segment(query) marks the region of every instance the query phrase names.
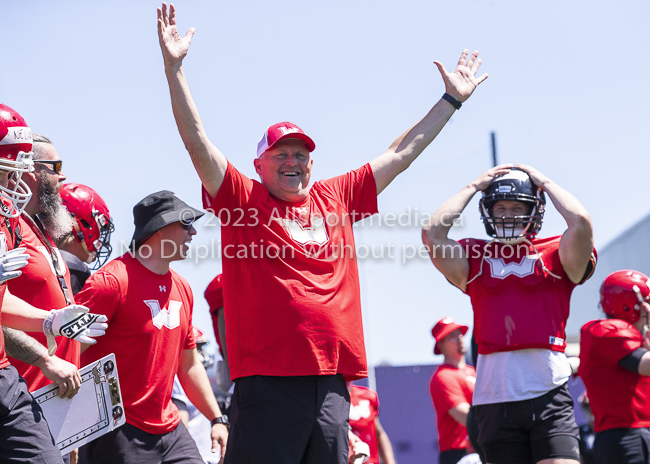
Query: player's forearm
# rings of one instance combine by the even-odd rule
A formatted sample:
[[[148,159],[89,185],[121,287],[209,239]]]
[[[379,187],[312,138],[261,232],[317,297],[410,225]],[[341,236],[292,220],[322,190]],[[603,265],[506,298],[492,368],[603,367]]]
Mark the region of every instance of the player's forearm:
[[[395,464],[395,460],[393,450],[388,436],[381,425],[378,419],[376,419],[377,438],[378,450],[381,460],[385,464]]]
[[[6,291],[2,305],[2,325],[8,327],[29,332],[43,332],[43,323],[48,315],[48,311],[38,309],[19,298]]]
[[[423,228],[423,239],[426,244],[432,245],[447,240],[448,233],[455,220],[459,218],[462,213],[477,191],[476,187],[471,184],[445,202],[430,218]]]
[[[556,208],[566,221],[569,228],[574,228],[583,230],[591,234],[593,234],[590,216],[580,201],[573,195],[554,182],[550,180],[541,186],[548,195]]]
[[[7,327],[2,327],[4,335],[5,346],[5,350],[8,355],[27,364],[39,367],[47,360],[48,356],[47,348],[32,337],[19,330],[12,329]]]
[[[204,151],[208,151],[207,147],[210,142],[207,138],[197,108],[191,95],[188,83],[181,64],[171,66],[166,66],[165,71],[169,86],[173,112],[180,135],[186,148],[191,155]]]
[[[220,409],[215,398],[205,369],[198,359],[196,355],[191,362],[186,362],[187,365],[181,364],[177,373],[180,382],[189,400],[204,416],[210,420],[221,415]]]
[[[446,124],[454,112],[454,108],[445,101],[441,99],[421,120],[397,138],[384,154],[370,163],[376,179],[379,193],[398,175],[409,167],[423,151],[435,138]]]

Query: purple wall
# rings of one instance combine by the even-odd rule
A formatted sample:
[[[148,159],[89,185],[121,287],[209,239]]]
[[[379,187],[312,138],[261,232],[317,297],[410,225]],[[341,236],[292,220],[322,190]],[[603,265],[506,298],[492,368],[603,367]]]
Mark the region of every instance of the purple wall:
[[[438,464],[438,450],[435,412],[429,394],[429,381],[438,365],[421,365],[423,366],[375,367],[376,381],[380,404],[380,420],[392,443],[397,461],[402,464]],[[576,422],[580,425],[586,421],[576,401],[584,389],[581,379],[569,379],[569,388],[574,399]]]
[[[438,449],[435,412],[429,394],[429,381],[438,365],[425,365],[421,366],[385,367],[375,367],[376,381],[380,405],[380,420],[392,443],[398,463],[419,464],[430,464],[437,463]]]

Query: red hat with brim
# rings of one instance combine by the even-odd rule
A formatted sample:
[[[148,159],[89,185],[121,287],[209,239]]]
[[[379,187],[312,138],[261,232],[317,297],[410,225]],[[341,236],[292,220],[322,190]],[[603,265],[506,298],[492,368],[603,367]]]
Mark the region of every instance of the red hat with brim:
[[[315,150],[315,144],[311,138],[304,133],[304,131],[294,124],[289,122],[282,122],[271,126],[265,131],[265,132],[258,144],[257,153],[257,158],[259,158],[264,152],[272,147],[279,141],[292,138],[300,140],[304,142],[307,148],[310,153]]]
[[[460,328],[462,334],[465,335],[468,330],[468,326],[463,325],[455,323],[450,317],[445,317],[436,323],[436,324],[431,331],[432,335],[436,341],[436,345],[434,347],[434,354],[438,355],[442,354],[437,345],[438,342],[451,333]]]

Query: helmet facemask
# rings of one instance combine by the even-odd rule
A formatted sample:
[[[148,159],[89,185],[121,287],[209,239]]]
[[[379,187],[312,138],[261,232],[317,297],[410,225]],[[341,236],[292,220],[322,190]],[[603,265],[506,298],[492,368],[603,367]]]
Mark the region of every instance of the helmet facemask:
[[[516,244],[529,237],[535,236],[541,228],[545,207],[545,197],[543,191],[536,186],[525,172],[514,169],[505,175],[496,179],[484,192],[479,202],[479,209],[487,234],[497,240],[510,244]],[[512,217],[493,217],[493,207],[500,201],[515,201],[525,204],[530,210],[530,214]]]
[[[112,247],[110,243],[110,236],[115,229],[113,223],[103,214],[93,210],[93,217],[96,223],[96,228],[99,232],[98,238],[92,241],[91,247],[89,246],[81,229],[87,230],[96,229],[81,218],[74,217],[74,232],[78,240],[82,245],[86,251],[91,257],[92,264],[91,269],[96,270],[105,264],[112,252]]]
[[[0,214],[5,217],[14,218],[19,216],[27,205],[32,197],[32,193],[29,187],[22,179],[23,173],[29,173],[34,171],[33,153],[19,152],[16,161],[0,158],[0,170],[9,171],[8,187],[0,186],[0,197],[8,202],[9,204],[0,209]]]

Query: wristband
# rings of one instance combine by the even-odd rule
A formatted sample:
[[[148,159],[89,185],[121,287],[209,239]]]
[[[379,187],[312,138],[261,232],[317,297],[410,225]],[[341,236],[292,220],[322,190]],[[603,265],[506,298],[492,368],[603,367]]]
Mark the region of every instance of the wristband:
[[[461,109],[462,104],[461,102],[449,94],[448,93],[444,93],[442,97],[442,99],[446,100],[448,102],[457,110]]]
[[[217,424],[221,424],[227,427],[228,429],[229,425],[229,421],[227,416],[222,415],[211,420],[211,426],[213,426]]]

